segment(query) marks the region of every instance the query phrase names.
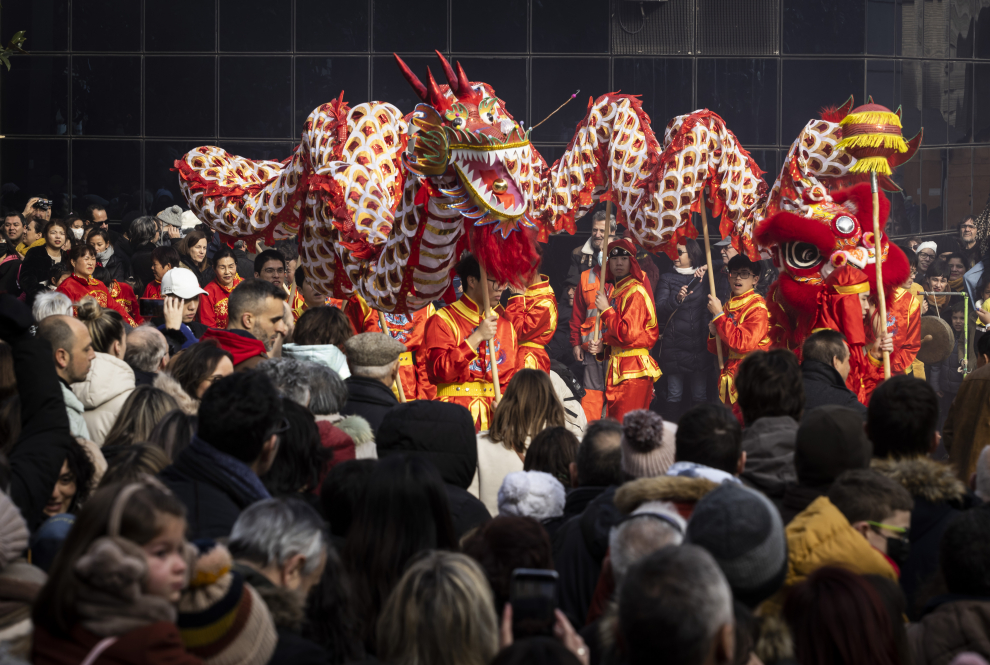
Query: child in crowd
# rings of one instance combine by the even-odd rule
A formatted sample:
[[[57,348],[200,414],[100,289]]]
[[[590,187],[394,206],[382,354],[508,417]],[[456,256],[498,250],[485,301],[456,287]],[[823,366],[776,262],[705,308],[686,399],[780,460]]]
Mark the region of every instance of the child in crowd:
[[[155,280],[147,285],[142,297],[147,298],[158,299],[162,298],[161,289],[161,283],[162,279],[167,272],[173,268],[181,265],[179,253],[172,246],[158,246],[152,252],[152,260],[151,269]]]
[[[43,665],[71,662],[168,662],[177,665],[195,665],[202,661],[185,650],[176,623],[176,605],[187,582],[187,553],[185,509],[182,503],[156,481],[112,486],[99,490],[82,509],[33,607],[34,633],[32,663]]]
[[[926,274],[925,285],[927,292],[943,292],[948,291],[950,270],[948,264],[939,258],[931,264]],[[941,296],[927,295],[930,310],[936,315],[950,322],[951,314],[949,310],[951,297],[947,295]]]
[[[754,291],[760,276],[760,266],[744,255],[733,256],[728,265],[728,274],[731,298],[724,306],[714,295],[709,295],[708,309],[715,317],[709,325],[708,350],[715,355],[717,344],[722,348],[723,367],[719,379],[719,395],[722,402],[733,409],[734,414],[742,422],[741,412],[737,404],[738,396],[734,380],[739,365],[748,353],[757,350],[765,350],[770,347],[768,311],[764,299]]]

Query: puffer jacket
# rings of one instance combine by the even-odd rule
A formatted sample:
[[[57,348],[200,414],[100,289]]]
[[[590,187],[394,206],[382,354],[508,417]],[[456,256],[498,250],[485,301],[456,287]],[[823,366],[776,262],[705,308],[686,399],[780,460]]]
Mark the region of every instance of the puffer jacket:
[[[663,372],[676,374],[706,371],[710,366],[710,355],[707,349],[708,326],[711,316],[707,310],[707,291],[703,282],[697,282],[682,304],[678,304],[676,298],[682,287],[690,283],[694,277],[673,272],[661,275],[656,296],[656,309],[658,324],[661,328],[662,338],[660,342],[660,367]]]
[[[92,441],[101,446],[127,399],[135,388],[135,376],[133,371],[124,361],[105,353],[98,352],[91,364],[90,370],[85,381],[71,385],[71,390],[84,406],[85,410],[82,415],[87,425]]]
[[[795,443],[798,425],[794,419],[788,416],[769,416],[758,419],[743,430],[742,447],[747,455],[746,466],[740,478],[746,485],[763,493],[779,506],[787,486],[798,481],[794,463]]]
[[[875,574],[897,582],[897,573],[886,557],[853,528],[845,517],[830,501],[826,495],[817,499],[786,526],[785,531],[788,549],[788,569],[784,584],[781,590],[760,607],[761,615],[779,614],[788,590],[804,580],[819,568],[831,565],[839,565],[860,574]]]
[[[925,616],[917,623],[910,625],[907,631],[909,643],[914,656],[914,665],[947,665],[959,654],[965,652],[979,653],[984,659],[990,659],[990,598],[951,596],[939,596],[928,603]]]
[[[282,353],[284,357],[289,357],[297,360],[320,363],[334,370],[343,381],[351,376],[347,363],[346,357],[336,345],[300,345],[293,343],[287,343],[282,346]]]
[[[908,601],[909,616],[917,618],[916,597],[920,590],[938,571],[939,547],[943,534],[954,519],[963,511],[972,508],[981,503],[956,476],[953,466],[923,457],[873,460],[871,468],[898,482],[908,490],[914,500],[910,528],[910,554],[901,569],[900,582]]]

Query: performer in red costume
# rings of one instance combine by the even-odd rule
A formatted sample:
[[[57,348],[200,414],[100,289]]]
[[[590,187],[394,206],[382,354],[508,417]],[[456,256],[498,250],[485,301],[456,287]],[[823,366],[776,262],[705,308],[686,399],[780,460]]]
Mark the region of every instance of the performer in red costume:
[[[728,274],[731,297],[724,306],[714,295],[709,295],[709,310],[715,317],[709,325],[710,336],[708,342],[708,351],[717,354],[716,343],[721,346],[724,363],[719,380],[719,395],[722,402],[731,407],[738,420],[743,423],[741,410],[738,405],[738,394],[734,379],[742,360],[750,353],[756,350],[765,350],[770,347],[768,311],[764,299],[753,290],[760,277],[760,266],[743,254],[738,254],[729,261]]]
[[[588,350],[588,344],[594,333],[594,323],[598,312],[595,302],[600,285],[600,268],[594,267],[581,273],[579,285],[575,292],[574,301],[570,323],[570,341],[575,359],[584,364],[584,377],[583,384],[585,395],[581,403],[589,422],[600,419],[603,414],[605,382],[604,365],[595,355]],[[605,283],[605,296],[612,295],[613,284]]]
[[[549,373],[550,369],[550,360],[545,347],[551,340],[556,330],[558,319],[558,311],[555,296],[546,275],[535,274],[525,293],[510,296],[506,312],[517,331],[518,349],[516,360],[516,369],[539,369]]]
[[[110,297],[120,305],[131,317],[135,321],[140,325],[144,321],[139,312],[139,306],[138,299],[132,287],[127,283],[113,279],[107,287]]]
[[[437,391],[437,400],[463,405],[471,411],[477,432],[489,429],[494,397],[494,390],[490,359],[495,358],[502,390],[507,386],[516,369],[517,342],[515,330],[500,304],[493,308],[494,312],[485,319],[482,315],[484,289],[488,288],[489,303],[497,303],[505,286],[490,279],[484,284],[480,278],[480,267],[476,258],[468,253],[455,267],[464,287],[463,296],[451,305],[440,310],[427,320],[424,339],[424,345],[427,351],[427,376]]]
[[[101,307],[112,309],[118,312],[129,326],[138,326],[137,322],[116,300],[112,298],[103,282],[93,277],[97,260],[96,252],[90,245],[76,244],[67,256],[73,268],[73,273],[60,284],[56,291],[66,294],[74,303],[89,295],[95,298]]]
[[[236,256],[230,248],[224,245],[217,252],[213,258],[213,265],[216,277],[208,283],[204,289],[208,293],[200,296],[200,306],[199,311],[201,323],[210,328],[224,329],[227,325],[228,317],[228,302],[231,291],[244,280],[237,275]]]
[[[378,311],[370,308],[360,295],[356,294],[346,302],[343,309],[356,333],[368,332],[386,332],[393,338],[405,345],[408,350],[399,356],[399,375],[406,400],[410,401],[418,399],[431,400],[436,398],[436,388],[429,380],[426,369],[427,355],[422,348],[427,320],[437,312],[432,303],[408,316],[400,314],[384,313],[387,330],[382,331]],[[393,391],[398,399],[397,391],[393,385]]]
[[[599,293],[594,303],[601,312],[602,337],[587,344],[589,351],[597,355],[608,346],[605,390],[608,417],[621,421],[626,412],[639,409],[648,409],[653,397],[654,383],[661,375],[661,371],[649,352],[658,340],[659,334],[654,301],[645,275],[636,259],[636,248],[629,239],[617,239],[608,244],[607,280],[612,282],[614,287],[609,297]]]

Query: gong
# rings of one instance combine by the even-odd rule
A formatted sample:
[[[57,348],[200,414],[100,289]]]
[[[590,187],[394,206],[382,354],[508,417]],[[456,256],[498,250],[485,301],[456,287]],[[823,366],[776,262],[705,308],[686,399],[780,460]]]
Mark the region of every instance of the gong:
[[[943,362],[951,354],[955,341],[954,331],[944,319],[936,316],[922,316],[920,330],[921,345],[917,355],[917,359],[929,365]]]

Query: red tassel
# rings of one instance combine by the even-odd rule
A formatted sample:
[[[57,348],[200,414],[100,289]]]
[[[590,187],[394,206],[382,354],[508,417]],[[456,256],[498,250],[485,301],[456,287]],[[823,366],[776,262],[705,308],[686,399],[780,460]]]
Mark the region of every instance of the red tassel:
[[[495,224],[483,226],[473,226],[469,231],[471,252],[485,268],[489,277],[500,283],[509,283],[520,288],[525,288],[528,278],[540,262],[536,247],[537,230],[524,228],[509,234],[508,239],[503,239],[500,233],[495,233]]]

